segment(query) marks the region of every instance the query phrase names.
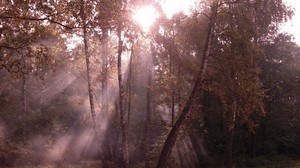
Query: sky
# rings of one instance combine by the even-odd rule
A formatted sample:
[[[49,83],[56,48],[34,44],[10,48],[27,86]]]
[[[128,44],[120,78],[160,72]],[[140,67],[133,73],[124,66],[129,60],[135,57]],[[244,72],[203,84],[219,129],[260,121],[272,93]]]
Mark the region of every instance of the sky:
[[[286,32],[293,35],[294,36],[294,40],[299,46],[300,44],[300,0],[284,0],[282,1],[293,8],[295,13],[291,20],[281,26],[281,32]],[[165,11],[168,18],[170,18],[172,15],[180,10],[184,11],[186,13],[195,2],[195,0],[160,0],[163,8]],[[151,21],[143,19],[146,18],[152,18],[147,15],[153,16],[153,12],[148,12],[144,10],[140,10],[142,11],[142,15],[140,11],[139,11],[137,16],[142,16],[138,18],[134,18],[144,27],[144,30],[147,30],[148,28],[152,23],[155,19]],[[153,10],[149,8],[148,10]],[[176,3],[173,2],[176,1]],[[147,12],[145,13],[143,13],[143,12]]]
[[[294,8],[294,12],[295,14],[290,21],[285,24],[282,28],[282,31],[287,32],[295,36],[295,41],[299,46],[300,44],[300,0],[282,0],[285,2],[293,8]]]

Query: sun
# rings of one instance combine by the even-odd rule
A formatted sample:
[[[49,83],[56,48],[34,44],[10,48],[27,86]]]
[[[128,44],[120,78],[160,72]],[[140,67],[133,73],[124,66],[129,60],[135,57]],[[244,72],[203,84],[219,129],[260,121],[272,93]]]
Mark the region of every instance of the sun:
[[[193,7],[195,7],[195,2],[196,4],[197,0],[158,0],[162,8],[162,9],[169,20],[174,14],[178,12],[182,12],[188,15],[190,14]],[[155,21],[158,17],[159,15],[158,13],[153,6],[149,5],[145,6],[140,7],[134,11],[132,16],[134,20],[138,22],[143,29],[145,31],[149,31],[149,30],[151,26]]]
[[[154,8],[153,6],[144,6],[139,8],[134,12],[133,16],[134,20],[136,20],[140,25],[143,29],[144,31],[148,31],[149,30],[151,25],[154,23],[158,16],[157,12]]]

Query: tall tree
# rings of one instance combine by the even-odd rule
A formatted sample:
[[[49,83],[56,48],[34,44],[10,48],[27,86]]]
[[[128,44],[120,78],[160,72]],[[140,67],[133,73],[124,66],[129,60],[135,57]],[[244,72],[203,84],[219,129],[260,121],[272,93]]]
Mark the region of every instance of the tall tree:
[[[123,166],[126,168],[129,166],[129,161],[128,142],[128,129],[126,113],[125,108],[125,94],[123,78],[122,71],[122,57],[124,41],[123,36],[124,35],[123,28],[124,22],[121,16],[118,21],[117,28],[118,45],[117,58],[118,62],[117,64],[118,74],[119,94],[119,104],[120,118],[122,133],[122,144],[123,162]],[[127,8],[127,1],[125,0],[122,4],[121,14],[126,12]]]
[[[148,59],[147,60],[147,83],[146,88],[147,86],[146,103],[146,111],[145,130],[145,167],[148,168],[150,167],[150,148],[149,150],[150,144],[150,139],[151,131],[150,127],[151,121],[152,105],[151,107],[152,101],[152,95],[151,93],[153,89],[152,82],[153,64],[152,59],[154,56],[153,49],[153,45],[151,41],[150,44],[150,55]]]
[[[92,116],[93,128],[96,140],[97,146],[99,152],[100,160],[102,161],[103,167],[108,167],[106,160],[104,160],[103,155],[101,148],[100,142],[98,137],[98,133],[96,125],[95,102],[94,104],[94,92],[92,87],[91,74],[90,55],[88,46],[87,33],[87,21],[86,10],[87,10],[86,6],[86,2],[83,0],[81,0],[80,14],[82,21],[83,40],[84,44],[84,50],[86,62],[86,67],[88,90],[90,106],[91,114]]]
[[[223,118],[226,134],[224,158],[226,167],[233,167],[233,141],[235,130],[237,125],[244,125],[248,131],[254,134],[256,125],[254,119],[264,115],[263,104],[264,91],[259,78],[259,70],[257,62],[263,55],[262,48],[259,41],[269,39],[274,35],[278,28],[278,22],[282,21],[287,17],[289,12],[281,1],[255,1],[251,3],[247,2],[224,1],[224,5],[220,6],[220,14],[218,17],[216,45],[213,53],[217,56],[211,57],[214,63],[213,67],[214,71],[211,75],[214,85],[220,85],[217,93],[222,103],[223,113]],[[271,11],[266,14],[261,11],[266,9]],[[248,16],[242,13],[248,11]],[[263,18],[270,18],[265,20],[260,20]]]
[[[217,13],[218,6],[220,2],[216,1],[212,3],[210,15],[209,22],[206,39],[205,42],[205,47],[203,53],[201,64],[196,79],[195,84],[191,93],[182,111],[171,130],[167,137],[162,149],[157,166],[159,168],[166,167],[166,164],[169,157],[174,146],[180,130],[181,128],[185,123],[187,115],[189,114],[201,89],[202,89],[202,85],[204,78],[204,76],[206,72],[208,60],[209,55],[210,55],[214,33],[214,30]]]
[[[298,151],[299,147],[298,135],[299,127],[299,104],[297,100],[299,99],[299,73],[300,49],[298,45],[291,41],[291,36],[284,34],[279,34],[275,39],[270,42],[263,45],[265,53],[265,58],[259,62],[262,72],[261,74],[266,96],[264,100],[265,104],[266,116],[261,119],[260,129],[258,127],[258,135],[257,150],[256,154],[259,155],[284,154],[293,155],[299,155]]]
[[[27,142],[28,135],[27,134],[28,130],[27,123],[28,118],[27,101],[27,87],[26,74],[27,76],[26,67],[26,56],[24,55],[22,55],[22,65],[23,63],[22,70],[22,90],[21,88],[22,92],[22,109],[24,117],[24,121],[23,122],[24,126],[23,139],[23,143],[26,144]]]

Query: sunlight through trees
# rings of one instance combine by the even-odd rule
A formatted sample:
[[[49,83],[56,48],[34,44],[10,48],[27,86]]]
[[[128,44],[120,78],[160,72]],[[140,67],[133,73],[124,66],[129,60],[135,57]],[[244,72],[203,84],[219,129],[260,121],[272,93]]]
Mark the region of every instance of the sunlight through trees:
[[[299,101],[300,47],[294,42],[291,34],[281,32],[280,26],[290,19],[294,13],[282,0],[163,0],[159,1],[139,0],[125,0],[21,1],[0,1],[0,167],[147,167],[262,167],[266,166],[283,167],[292,166],[300,157],[300,105]]]

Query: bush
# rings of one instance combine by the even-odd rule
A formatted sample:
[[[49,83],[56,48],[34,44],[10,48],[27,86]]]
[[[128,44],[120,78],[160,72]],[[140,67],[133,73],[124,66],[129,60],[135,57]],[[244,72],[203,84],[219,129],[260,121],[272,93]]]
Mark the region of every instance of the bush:
[[[23,145],[15,143],[10,143],[6,141],[6,142],[0,144],[0,166],[14,166],[14,165],[19,163],[20,162],[22,157],[28,154],[28,149]]]

